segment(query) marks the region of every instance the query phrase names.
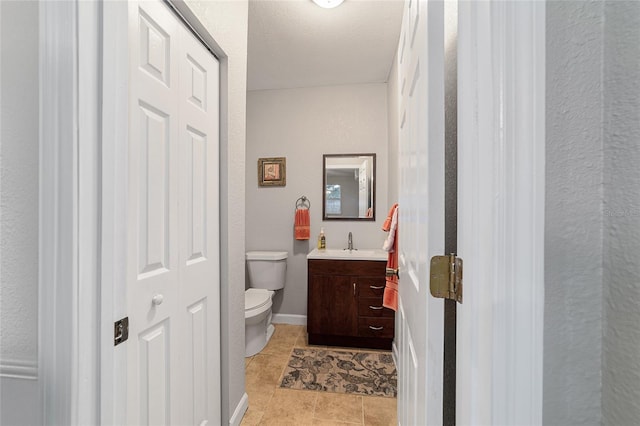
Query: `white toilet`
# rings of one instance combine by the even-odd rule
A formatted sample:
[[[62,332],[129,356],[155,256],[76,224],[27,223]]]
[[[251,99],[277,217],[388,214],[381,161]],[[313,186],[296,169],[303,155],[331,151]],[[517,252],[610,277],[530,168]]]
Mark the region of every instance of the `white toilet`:
[[[274,327],[271,323],[272,313],[272,299],[275,291],[284,287],[286,274],[286,261],[288,253],[284,251],[249,251],[246,255],[250,288],[245,291],[245,356],[249,357],[258,353],[264,348],[274,332]]]

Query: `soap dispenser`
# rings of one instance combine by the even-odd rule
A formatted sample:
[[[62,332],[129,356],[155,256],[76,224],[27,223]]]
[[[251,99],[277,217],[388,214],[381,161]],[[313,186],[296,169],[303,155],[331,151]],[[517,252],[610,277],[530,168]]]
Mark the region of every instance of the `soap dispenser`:
[[[317,248],[321,250],[327,249],[326,248],[326,239],[323,226],[321,228],[320,233],[318,237],[318,244]]]

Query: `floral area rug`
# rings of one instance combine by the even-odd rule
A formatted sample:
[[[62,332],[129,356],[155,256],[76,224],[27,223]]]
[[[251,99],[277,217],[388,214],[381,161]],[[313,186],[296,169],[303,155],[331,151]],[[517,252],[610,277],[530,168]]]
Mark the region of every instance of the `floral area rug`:
[[[285,388],[357,394],[372,396],[397,397],[397,372],[391,354],[384,353],[339,351],[323,349],[308,349],[294,348],[282,378],[281,387]]]

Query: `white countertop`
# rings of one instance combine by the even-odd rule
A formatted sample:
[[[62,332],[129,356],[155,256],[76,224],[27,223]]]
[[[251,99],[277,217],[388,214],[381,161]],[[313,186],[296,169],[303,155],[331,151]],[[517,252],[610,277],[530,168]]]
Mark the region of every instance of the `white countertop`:
[[[364,260],[385,261],[388,257],[388,253],[381,249],[356,249],[352,250],[340,249],[324,249],[320,250],[316,248],[307,255],[307,259],[344,260]]]

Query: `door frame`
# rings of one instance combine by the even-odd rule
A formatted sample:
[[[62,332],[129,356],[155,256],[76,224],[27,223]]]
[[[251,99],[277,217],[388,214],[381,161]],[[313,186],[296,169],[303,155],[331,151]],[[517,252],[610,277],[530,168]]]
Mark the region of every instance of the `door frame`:
[[[464,302],[457,307],[457,421],[461,424],[542,424],[542,406],[544,291],[545,127],[545,3],[534,0],[511,2],[494,0],[487,2],[459,2],[458,63],[458,254],[464,261]]]
[[[39,22],[40,103],[39,220],[39,289],[38,372],[40,403],[44,422],[54,424],[125,424],[126,414],[122,408],[126,402],[126,353],[126,345],[113,348],[113,322],[126,314],[124,286],[126,282],[126,230],[128,123],[128,2],[85,2],[76,0],[65,2],[40,1]],[[221,85],[225,85],[227,56],[183,0],[165,0],[220,60]],[[226,117],[226,97],[221,89],[220,116]]]
[[[56,424],[95,423],[99,409],[99,308],[100,234],[98,226],[100,198],[99,190],[100,129],[99,64],[98,55],[101,38],[98,26],[102,6],[95,2],[40,2],[39,7],[39,147],[39,289],[38,372],[40,405],[44,423]]]
[[[127,406],[126,390],[127,382],[126,370],[118,367],[127,365],[127,343],[114,348],[111,338],[114,321],[127,316],[126,290],[127,250],[128,163],[129,101],[129,56],[128,52],[129,16],[129,3],[125,2],[103,2],[103,39],[110,41],[102,45],[103,90],[101,94],[103,117],[103,140],[111,142],[103,144],[102,155],[102,277],[101,301],[102,305],[102,325],[101,334],[105,336],[101,349],[100,424],[126,424],[127,412],[117,408]]]

